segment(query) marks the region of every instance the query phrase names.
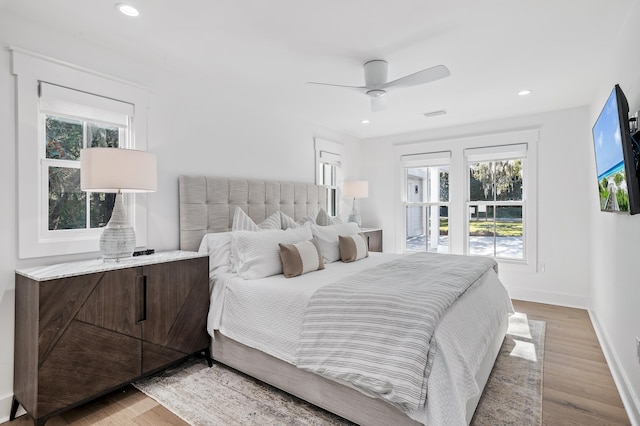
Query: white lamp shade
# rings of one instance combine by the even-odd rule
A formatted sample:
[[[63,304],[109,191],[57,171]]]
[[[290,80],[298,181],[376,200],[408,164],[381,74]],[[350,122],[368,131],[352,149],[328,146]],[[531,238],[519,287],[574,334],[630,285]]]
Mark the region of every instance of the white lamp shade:
[[[348,198],[368,198],[368,181],[345,181],[342,185],[342,193],[343,197]]]
[[[157,162],[156,155],[143,151],[113,148],[88,148],[81,150],[80,156],[81,164],[81,190],[88,192],[154,192],[157,188]]]

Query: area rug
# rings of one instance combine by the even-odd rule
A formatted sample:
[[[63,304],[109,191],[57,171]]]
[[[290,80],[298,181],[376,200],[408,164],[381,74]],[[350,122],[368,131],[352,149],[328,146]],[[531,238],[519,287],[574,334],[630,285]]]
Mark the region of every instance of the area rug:
[[[137,382],[134,386],[190,424],[196,426],[274,425],[352,425],[348,421],[223,365],[215,364],[211,369],[203,359],[191,359],[177,367],[150,378]],[[523,314],[516,314],[511,318],[507,334],[471,424],[475,426],[503,425],[536,426],[541,425],[542,381],[545,325],[543,321],[528,320]]]

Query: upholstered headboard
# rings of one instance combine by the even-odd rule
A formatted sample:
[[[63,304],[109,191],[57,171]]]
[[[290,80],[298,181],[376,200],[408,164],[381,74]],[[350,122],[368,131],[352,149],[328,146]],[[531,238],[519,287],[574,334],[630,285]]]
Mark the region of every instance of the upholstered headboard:
[[[327,208],[327,192],[325,187],[313,184],[225,178],[204,176],[184,176],[179,176],[180,230],[180,249],[193,251],[198,249],[203,236],[207,233],[230,231],[235,207],[239,206],[258,224],[276,211],[280,211],[297,220],[309,214],[316,214],[321,207]]]

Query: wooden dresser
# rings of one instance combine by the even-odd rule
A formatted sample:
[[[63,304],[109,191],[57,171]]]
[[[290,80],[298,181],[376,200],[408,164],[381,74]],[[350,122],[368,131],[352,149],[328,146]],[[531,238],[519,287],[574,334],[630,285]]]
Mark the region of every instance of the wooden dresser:
[[[62,264],[16,271],[14,398],[11,413],[12,420],[20,403],[33,418],[36,425],[42,425],[51,417],[166,367],[195,353],[208,350],[209,339],[206,330],[209,294],[208,271],[208,257],[193,252],[173,251],[131,258],[109,263],[98,260]]]
[[[368,246],[369,251],[374,252],[383,252],[382,229],[376,228],[362,228],[362,232],[365,236],[367,238]]]

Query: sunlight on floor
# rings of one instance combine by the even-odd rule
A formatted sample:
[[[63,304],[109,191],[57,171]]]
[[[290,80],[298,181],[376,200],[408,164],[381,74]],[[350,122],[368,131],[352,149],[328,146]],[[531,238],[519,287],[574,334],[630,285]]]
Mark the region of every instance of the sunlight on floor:
[[[530,341],[532,338],[527,316],[525,313],[516,313],[511,316],[509,326],[509,334],[514,337],[515,346],[509,355],[535,362],[537,361],[536,350],[535,344]],[[517,337],[524,339],[519,341]]]
[[[515,346],[510,355],[511,356],[517,357],[525,359],[529,361],[535,362],[537,361],[536,350],[534,343],[514,340]]]
[[[528,318],[526,314],[517,312],[510,317],[509,324],[509,334],[526,339],[530,339],[532,338],[528,322]]]

